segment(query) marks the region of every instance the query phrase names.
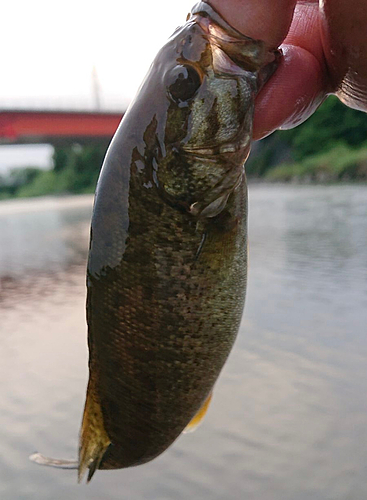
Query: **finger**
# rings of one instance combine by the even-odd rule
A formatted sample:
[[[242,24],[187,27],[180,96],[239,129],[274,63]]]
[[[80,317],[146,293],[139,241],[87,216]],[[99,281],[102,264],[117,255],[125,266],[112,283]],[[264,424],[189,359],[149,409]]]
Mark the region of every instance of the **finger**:
[[[325,63],[319,29],[319,9],[316,1],[298,3],[294,11],[293,20],[283,46],[284,57],[276,73],[269,81],[259,95],[256,101],[254,128],[254,138],[259,139],[279,128],[291,128],[299,124],[311,115],[323,100],[327,92],[331,90]]]
[[[242,33],[247,36],[265,41],[271,49],[277,48],[283,41],[287,33],[292,20],[293,11],[297,0],[209,0],[209,2],[223,17],[228,22],[235,28]]]
[[[323,47],[320,34],[320,12],[318,2],[317,0],[310,0],[297,3],[290,28],[284,41],[284,44],[298,46],[306,50],[315,56],[320,62],[320,64],[324,64],[324,56]]]
[[[319,61],[308,51],[302,48],[286,44],[283,48],[284,55],[276,72],[268,83],[261,91],[256,101],[253,136],[255,140],[261,139],[280,127],[284,129],[295,127],[310,116],[322,102],[326,94],[325,89],[326,85],[324,73],[321,69]]]
[[[322,38],[329,71],[338,96],[345,104],[367,112],[367,48],[366,37],[367,15],[366,0],[350,0],[349,2],[337,0],[322,0],[321,5],[322,14],[321,21]]]

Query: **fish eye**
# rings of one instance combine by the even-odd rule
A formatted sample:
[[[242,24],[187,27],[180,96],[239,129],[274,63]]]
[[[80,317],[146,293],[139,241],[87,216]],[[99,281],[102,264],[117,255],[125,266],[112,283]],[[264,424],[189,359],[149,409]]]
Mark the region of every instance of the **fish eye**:
[[[170,79],[172,83],[168,86],[169,92],[174,100],[177,102],[181,102],[186,101],[193,97],[197,91],[201,84],[201,80],[199,75],[197,71],[191,66],[186,66],[180,65],[175,68],[172,73]]]

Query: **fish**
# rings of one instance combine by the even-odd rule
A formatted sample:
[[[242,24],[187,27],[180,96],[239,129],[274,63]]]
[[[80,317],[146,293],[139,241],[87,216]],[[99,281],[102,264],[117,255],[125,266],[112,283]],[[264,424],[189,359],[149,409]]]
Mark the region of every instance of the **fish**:
[[[183,25],[177,29],[159,52],[137,94],[123,118],[106,154],[97,185],[92,219],[87,275],[87,312],[89,359],[89,378],[80,436],[79,458],[76,462],[50,459],[35,453],[33,460],[44,464],[67,468],[78,467],[79,482],[88,470],[88,482],[97,469],[120,469],[147,463],[165,451],[183,432],[191,430],[200,423],[208,407],[214,385],[233,346],[243,313],[247,279],[247,187],[244,165],[250,151],[255,97],[278,66],[280,50],[270,50],[264,42],[246,37],[227,23],[209,3],[201,1],[194,7]]]

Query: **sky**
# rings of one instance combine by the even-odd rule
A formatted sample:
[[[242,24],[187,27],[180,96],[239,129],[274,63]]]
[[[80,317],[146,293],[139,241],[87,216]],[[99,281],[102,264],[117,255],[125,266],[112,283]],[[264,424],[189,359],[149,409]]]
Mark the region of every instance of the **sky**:
[[[53,146],[46,144],[36,144],[34,145],[0,145],[0,176],[6,176],[12,169],[26,167],[35,167],[45,169],[52,167]]]
[[[82,0],[66,0],[53,2],[42,0],[20,0],[16,2],[7,1],[1,6],[2,24],[0,32],[1,61],[0,108],[92,108],[95,102],[92,73],[96,72],[102,108],[125,109],[129,101],[133,98],[155,55],[177,26],[185,22],[187,13],[196,2],[192,0],[120,1],[105,0],[98,2]],[[0,175],[13,167],[33,165],[42,167],[51,166],[52,149],[48,146],[0,146]]]
[[[6,1],[2,7],[2,24],[0,32],[1,66],[0,107],[34,107],[39,106],[52,107],[89,106],[93,101],[92,71],[95,66],[99,83],[102,106],[123,107],[134,95],[155,55],[177,26],[184,23],[188,12],[195,2],[191,0],[124,1],[106,0],[95,2],[83,0],[66,0],[53,2],[42,0],[21,0],[16,2]]]

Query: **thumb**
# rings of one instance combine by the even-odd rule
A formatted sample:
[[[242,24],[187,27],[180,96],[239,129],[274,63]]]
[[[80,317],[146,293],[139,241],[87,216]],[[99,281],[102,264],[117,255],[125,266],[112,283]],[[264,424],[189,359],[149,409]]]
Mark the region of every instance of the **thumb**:
[[[208,2],[217,10],[226,21],[243,34],[249,37],[262,40],[268,44],[270,49],[275,49],[280,45],[286,36],[291,24],[296,0],[209,0]]]

